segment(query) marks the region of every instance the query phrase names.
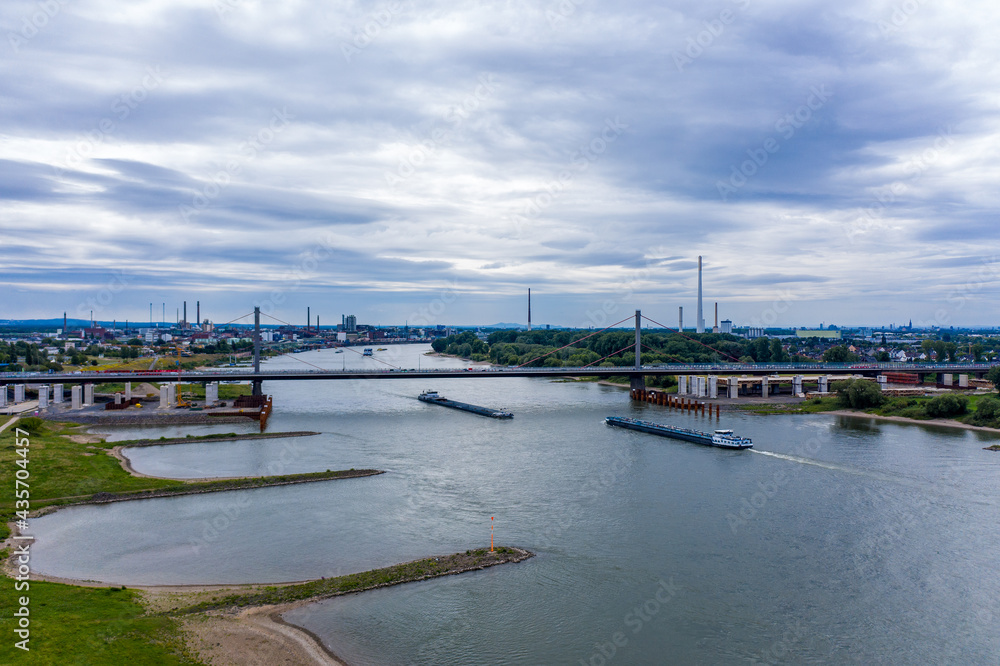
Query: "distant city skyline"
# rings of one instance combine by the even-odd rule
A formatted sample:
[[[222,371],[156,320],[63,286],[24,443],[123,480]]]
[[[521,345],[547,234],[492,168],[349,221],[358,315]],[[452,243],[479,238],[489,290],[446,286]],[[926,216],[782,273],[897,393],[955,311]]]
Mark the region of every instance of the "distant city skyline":
[[[1,317],[23,319],[61,316],[148,319],[148,303],[167,303],[167,320],[183,300],[202,302],[203,315],[223,323],[259,305],[285,321],[304,322],[307,307],[331,324],[351,312],[361,321],[457,324],[526,321],[526,290],[532,288],[534,324],[599,328],[639,309],[670,326],[680,305],[695,322],[697,256],[703,256],[707,329],[714,302],[735,325],[791,326],[823,321],[846,325],[913,320],[915,326],[991,326],[1000,307],[995,146],[999,145],[994,89],[1000,14],[988,3],[915,3],[905,12],[892,0],[836,3],[733,0],[673,3],[507,2],[466,7],[437,1],[366,5],[144,2],[124,12],[99,2],[53,3],[45,14],[33,0],[11,0],[0,6],[4,26],[0,158]]]

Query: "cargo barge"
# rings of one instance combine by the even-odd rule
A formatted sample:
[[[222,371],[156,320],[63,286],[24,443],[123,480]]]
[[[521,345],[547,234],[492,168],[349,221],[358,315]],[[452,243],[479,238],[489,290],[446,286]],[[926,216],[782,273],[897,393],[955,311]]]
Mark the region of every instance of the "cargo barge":
[[[499,419],[508,419],[513,418],[513,413],[503,410],[499,410],[455,401],[447,399],[438,395],[437,391],[425,391],[417,397],[421,401],[470,412],[476,414]]]
[[[606,417],[606,424],[691,442],[714,447],[730,449],[747,449],[752,447],[752,442],[750,438],[736,436],[732,430],[722,429],[709,433],[679,427],[623,417]]]

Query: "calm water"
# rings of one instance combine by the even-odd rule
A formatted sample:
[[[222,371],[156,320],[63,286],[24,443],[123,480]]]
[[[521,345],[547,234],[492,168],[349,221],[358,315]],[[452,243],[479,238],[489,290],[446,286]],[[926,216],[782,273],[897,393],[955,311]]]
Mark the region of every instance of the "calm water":
[[[1000,536],[1000,454],[981,450],[993,440],[968,432],[826,416],[764,417],[724,413],[720,421],[629,403],[624,391],[594,384],[508,378],[474,380],[270,383],[264,389],[276,397],[272,430],[316,430],[316,437],[141,448],[129,452],[138,471],[165,476],[226,476],[377,466],[388,474],[365,479],[68,509],[33,522],[38,539],[33,564],[45,573],[128,584],[284,581],[335,575],[488,544],[490,516],[495,516],[497,542],[528,547],[539,556],[522,564],[317,603],[285,615],[312,630],[352,664],[533,664],[782,663],[997,663],[1000,584],[995,574]],[[633,415],[705,429],[728,426],[755,439],[754,451],[722,451],[603,426],[606,415]],[[448,397],[513,410],[516,418],[504,423],[415,401],[423,388],[435,388]],[[275,360],[274,367],[359,365],[373,360],[323,350]],[[416,367],[417,347],[382,353],[399,366]],[[423,357],[420,364],[456,365],[459,361]],[[123,436],[160,436],[164,431],[148,429]]]

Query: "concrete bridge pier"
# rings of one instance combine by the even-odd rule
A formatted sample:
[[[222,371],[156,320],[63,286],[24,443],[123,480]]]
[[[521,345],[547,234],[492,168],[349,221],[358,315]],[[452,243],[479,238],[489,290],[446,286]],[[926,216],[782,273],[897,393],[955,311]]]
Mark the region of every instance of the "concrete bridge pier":
[[[0,408],[5,408],[7,405],[7,401],[8,393],[6,384],[5,385],[0,386]]]
[[[793,395],[797,396],[803,393],[803,376],[799,375],[793,376]]]
[[[131,382],[126,382],[125,387],[124,396],[126,401],[131,401],[132,397],[132,387]]]
[[[114,393],[114,403],[115,405],[119,405],[123,403],[123,394],[119,392]]]
[[[734,377],[729,377],[727,381],[728,395],[729,399],[734,399],[738,398],[739,394],[739,382],[738,378]]]
[[[14,385],[14,390],[13,403],[16,404],[23,402],[25,402],[25,385],[21,384],[17,385]]]
[[[169,385],[165,384],[160,386],[159,393],[159,408],[163,409],[169,407]]]
[[[710,375],[708,378],[708,397],[711,399],[718,399],[718,377],[714,375]]]
[[[94,384],[85,384],[83,387],[83,399],[84,405],[94,405]]]
[[[678,386],[677,393],[680,397],[680,395],[684,395],[688,393],[688,375],[677,375]]]
[[[765,377],[761,377],[761,391],[762,397],[767,397],[771,394],[769,393],[770,389],[768,377],[764,376]]]
[[[206,406],[213,404],[218,401],[219,386],[219,382],[208,382],[205,387],[205,396],[206,394],[205,402]]]
[[[953,386],[953,374],[949,373],[945,373],[940,375],[940,383],[947,387]]]
[[[828,377],[822,375],[818,377],[818,393],[828,393]]]
[[[888,387],[888,381],[886,375],[878,375],[877,380],[881,391],[886,391]]]
[[[38,409],[47,409],[49,405],[49,395],[50,387],[46,385],[42,385],[38,387]]]
[[[74,410],[82,409],[83,405],[82,396],[83,390],[80,385],[75,385],[71,387],[71,408]]]
[[[54,384],[52,387],[53,390],[52,395],[52,402],[55,404],[59,404],[63,403],[65,398],[64,393],[64,384]]]
[[[958,386],[962,388],[968,388],[969,384],[969,374],[960,374],[958,377]]]

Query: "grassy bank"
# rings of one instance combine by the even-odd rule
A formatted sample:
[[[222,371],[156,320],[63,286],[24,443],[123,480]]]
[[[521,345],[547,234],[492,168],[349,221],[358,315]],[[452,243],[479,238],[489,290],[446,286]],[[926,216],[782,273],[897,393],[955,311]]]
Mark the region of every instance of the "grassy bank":
[[[196,613],[219,609],[229,609],[289,603],[304,600],[324,598],[487,568],[501,564],[519,562],[532,557],[534,553],[516,548],[499,547],[492,552],[484,548],[446,556],[428,558],[365,572],[286,586],[265,586],[249,591],[217,596],[195,604],[171,609],[172,614]]]
[[[30,601],[30,639],[28,652],[15,648],[14,621],[6,610],[0,620],[0,629],[5,637],[0,646],[0,663],[48,666],[63,666],[67,664],[161,664],[165,666],[199,664],[185,649],[185,642],[174,618],[148,615],[138,592],[121,588],[88,588],[32,580],[27,591],[15,591],[13,582],[5,579],[0,596],[4,610],[19,608],[19,598],[26,596]]]

